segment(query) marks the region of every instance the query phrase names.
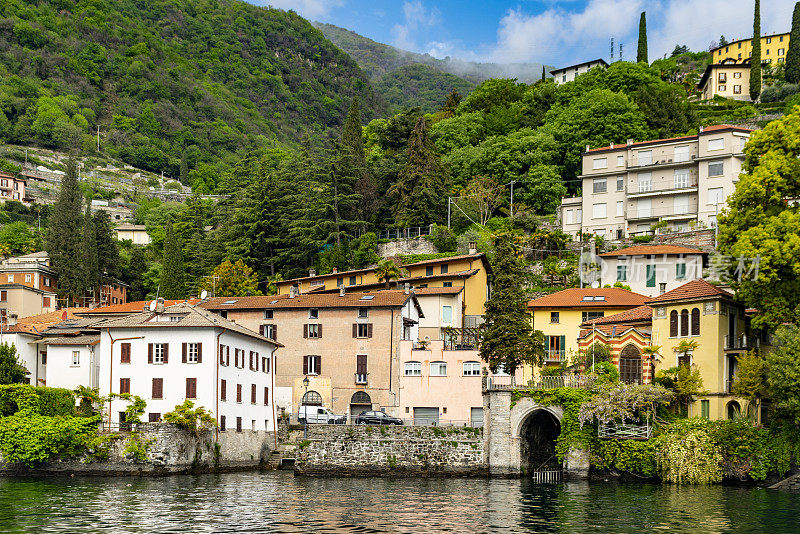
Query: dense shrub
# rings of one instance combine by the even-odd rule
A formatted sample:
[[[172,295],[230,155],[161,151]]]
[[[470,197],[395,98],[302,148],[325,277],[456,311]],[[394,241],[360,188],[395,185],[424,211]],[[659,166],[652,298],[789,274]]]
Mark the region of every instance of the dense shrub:
[[[800,93],[800,85],[796,84],[787,84],[789,83],[778,86],[774,86],[768,87],[761,92],[761,102],[781,102],[794,95]]]
[[[12,384],[10,385],[0,385],[0,416],[10,416],[23,409],[29,408],[44,416],[66,416],[73,415],[75,407],[75,398],[72,391],[61,388],[35,387],[25,384]]]

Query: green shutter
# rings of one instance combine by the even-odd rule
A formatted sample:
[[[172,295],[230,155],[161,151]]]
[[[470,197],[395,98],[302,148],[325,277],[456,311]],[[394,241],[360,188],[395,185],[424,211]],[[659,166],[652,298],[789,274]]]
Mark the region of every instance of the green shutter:
[[[708,400],[701,400],[701,414],[702,418],[707,419],[711,418],[710,417],[710,401]]]
[[[655,277],[656,273],[655,265],[647,265],[646,273],[647,275],[646,287],[655,287],[656,285]]]
[[[625,281],[627,280],[626,271],[626,266],[622,266],[618,265],[617,268],[617,281]]]
[[[680,264],[676,264],[676,279],[684,279],[686,276],[686,264],[684,263],[678,263]]]
[[[561,352],[561,353],[565,354],[565,336],[563,335],[561,336],[559,336],[559,349]]]

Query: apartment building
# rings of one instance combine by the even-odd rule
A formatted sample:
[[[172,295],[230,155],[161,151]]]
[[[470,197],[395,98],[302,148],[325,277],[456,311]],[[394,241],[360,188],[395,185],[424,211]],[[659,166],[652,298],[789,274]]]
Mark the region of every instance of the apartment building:
[[[579,75],[588,72],[593,68],[598,67],[605,69],[609,66],[607,62],[601,58],[553,70],[549,71],[557,85],[573,81]]]
[[[726,199],[735,190],[744,157],[743,149],[752,130],[729,125],[718,125],[702,129],[697,135],[640,142],[629,141],[625,144],[587,150],[583,155],[582,196],[564,199],[559,209],[563,231],[577,237],[580,233],[591,233],[613,240],[652,233],[652,225],[662,221],[666,222],[668,231],[682,231],[695,227],[716,227],[718,214],[726,207]]]
[[[711,58],[714,65],[728,61],[732,61],[738,63],[743,63],[751,58],[752,54],[752,38],[736,40],[721,46],[716,47],[710,51]],[[784,63],[788,48],[790,37],[790,33],[781,33],[779,34],[766,35],[761,37],[761,53],[762,63],[771,64]]]

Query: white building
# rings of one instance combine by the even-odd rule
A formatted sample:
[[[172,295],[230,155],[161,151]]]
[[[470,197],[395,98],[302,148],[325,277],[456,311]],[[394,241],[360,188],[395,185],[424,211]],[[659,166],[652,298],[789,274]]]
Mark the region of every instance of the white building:
[[[579,75],[587,72],[595,67],[608,68],[608,63],[602,59],[597,59],[549,71],[557,85],[573,81]]]
[[[106,397],[110,393],[128,393],[142,397],[147,402],[146,421],[158,422],[163,415],[188,399],[210,411],[220,431],[275,431],[273,395],[274,387],[275,349],[279,344],[203,309],[184,303],[166,307],[161,303],[155,312],[143,312],[120,318],[106,319],[99,327],[100,394]],[[111,424],[124,423],[124,411],[129,403],[117,398],[108,404],[108,419]]]
[[[626,144],[588,150],[583,155],[582,196],[561,200],[560,213],[563,231],[576,237],[580,233],[592,233],[613,240],[636,235],[651,234],[653,225],[663,221],[669,231],[683,231],[698,227],[716,227],[718,214],[726,207],[726,199],[734,192],[744,158],[743,150],[752,130],[729,125],[719,125],[702,129],[698,135],[633,143],[632,139]]]
[[[145,225],[140,225],[125,223],[123,223],[114,228],[114,231],[118,240],[130,240],[135,245],[147,245],[152,241],[147,231]]]
[[[708,254],[700,250],[674,245],[639,245],[604,253],[599,255],[601,267],[599,280],[601,285],[612,285],[617,282],[630,287],[633,292],[651,297],[655,297],[703,276],[703,270]]]
[[[418,339],[443,340],[443,330],[447,328],[461,329],[462,325],[463,294],[464,286],[456,287],[436,287],[418,288],[414,291],[423,314],[419,318],[419,330]]]

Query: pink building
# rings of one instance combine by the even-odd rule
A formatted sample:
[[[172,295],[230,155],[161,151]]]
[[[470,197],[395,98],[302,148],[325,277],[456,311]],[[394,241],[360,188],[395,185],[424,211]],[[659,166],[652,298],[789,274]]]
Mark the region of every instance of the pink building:
[[[0,199],[7,200],[27,201],[26,196],[26,181],[21,177],[12,175],[5,173],[0,173]]]

